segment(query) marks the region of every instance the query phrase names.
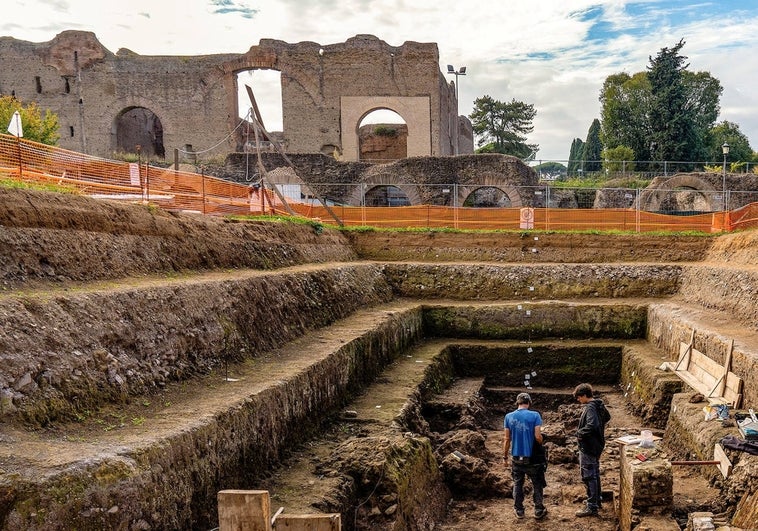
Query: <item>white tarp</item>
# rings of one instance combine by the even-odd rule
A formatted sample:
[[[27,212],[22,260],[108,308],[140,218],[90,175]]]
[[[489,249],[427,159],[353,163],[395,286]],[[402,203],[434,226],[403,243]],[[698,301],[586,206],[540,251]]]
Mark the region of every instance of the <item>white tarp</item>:
[[[15,111],[8,126],[8,132],[13,135],[17,137],[23,137],[23,132],[21,119],[19,111]]]

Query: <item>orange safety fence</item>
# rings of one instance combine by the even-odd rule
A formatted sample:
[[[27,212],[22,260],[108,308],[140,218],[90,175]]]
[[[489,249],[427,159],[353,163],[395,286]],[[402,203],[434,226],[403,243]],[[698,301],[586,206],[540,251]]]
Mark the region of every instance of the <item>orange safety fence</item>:
[[[273,191],[194,173],[158,167],[143,163],[132,163],[108,160],[0,134],[0,172],[26,180],[71,187],[95,198],[151,203],[165,209],[188,211],[216,215],[240,215],[287,214]],[[680,216],[655,213],[633,209],[495,208],[452,207],[429,205],[385,207],[331,206],[331,210],[346,226],[356,226],[478,229],[607,230],[644,232],[649,231],[689,231],[716,232],[758,227],[758,203],[751,203],[741,208],[731,211]],[[333,218],[325,207],[288,199],[289,206],[300,216],[332,222]]]
[[[723,213],[712,213],[684,216],[676,216],[626,209],[575,209],[533,208],[529,225],[523,223],[522,208],[458,208],[428,205],[424,206],[390,207],[350,207],[342,206],[330,207],[346,226],[405,227],[419,227],[434,228],[449,227],[461,229],[500,229],[517,230],[521,229],[558,230],[607,230],[646,232],[653,231],[690,231],[713,232],[722,230]],[[306,216],[329,220],[329,215],[323,207],[302,205],[292,205],[293,209]]]
[[[730,212],[728,212],[729,219],[728,230],[740,230],[754,228],[758,228],[758,203],[751,203],[743,207]]]

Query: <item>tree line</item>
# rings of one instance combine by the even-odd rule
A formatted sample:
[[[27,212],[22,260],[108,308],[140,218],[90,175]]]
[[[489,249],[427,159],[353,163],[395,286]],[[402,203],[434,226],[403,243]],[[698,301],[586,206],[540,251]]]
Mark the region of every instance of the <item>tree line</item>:
[[[718,162],[723,159],[722,144],[729,144],[728,162],[758,162],[758,157],[736,123],[728,121],[717,122],[720,111],[720,99],[723,89],[719,81],[707,72],[691,72],[686,58],[681,53],[686,41],[680,40],[675,46],[662,48],[655,57],[650,57],[646,70],[635,74],[615,73],[606,78],[600,91],[601,117],[593,120],[584,140],[575,137],[570,146],[567,171],[571,176],[582,172],[596,172],[603,169],[620,170],[621,161],[638,161],[636,169],[633,163],[623,163],[626,170],[654,170],[664,161],[687,162],[693,170],[696,163]],[[479,152],[497,152],[527,159],[534,156],[539,146],[527,142],[527,135],[533,131],[532,122],[537,113],[533,105],[513,100],[508,103],[500,102],[487,95],[475,100],[471,117],[473,129],[478,138]]]

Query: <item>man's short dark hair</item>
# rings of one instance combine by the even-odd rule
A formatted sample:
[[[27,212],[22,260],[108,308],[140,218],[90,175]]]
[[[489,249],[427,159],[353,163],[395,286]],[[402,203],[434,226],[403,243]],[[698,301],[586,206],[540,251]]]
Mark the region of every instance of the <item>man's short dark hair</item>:
[[[587,383],[582,383],[577,386],[572,394],[576,398],[580,396],[584,396],[588,398],[593,398],[593,390],[591,385]]]
[[[531,404],[532,402],[530,395],[528,393],[522,392],[517,395],[516,403],[517,405],[526,404]]]

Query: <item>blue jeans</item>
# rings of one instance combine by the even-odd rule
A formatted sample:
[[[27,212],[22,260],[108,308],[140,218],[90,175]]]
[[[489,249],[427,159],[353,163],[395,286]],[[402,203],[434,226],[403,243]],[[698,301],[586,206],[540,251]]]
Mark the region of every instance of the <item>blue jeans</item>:
[[[514,506],[517,511],[524,511],[524,493],[523,488],[526,475],[530,478],[533,488],[533,498],[535,510],[540,510],[544,508],[543,496],[544,480],[544,472],[543,465],[521,464],[514,460],[511,468],[513,483],[513,490]]]
[[[600,472],[599,457],[592,456],[580,451],[579,456],[579,461],[582,480],[585,484],[587,496],[587,507],[591,510],[595,511],[599,510],[601,503],[601,493]]]

